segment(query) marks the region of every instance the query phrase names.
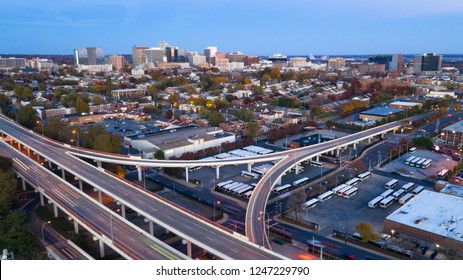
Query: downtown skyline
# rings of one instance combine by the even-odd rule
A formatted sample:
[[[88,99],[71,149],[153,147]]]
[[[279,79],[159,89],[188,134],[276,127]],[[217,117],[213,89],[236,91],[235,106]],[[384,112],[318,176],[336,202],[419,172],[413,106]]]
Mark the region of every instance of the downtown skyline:
[[[75,0],[62,3],[50,1],[46,4],[28,0],[18,3],[3,3],[0,8],[2,15],[0,30],[4,39],[0,44],[0,53],[31,54],[72,54],[72,50],[79,47],[94,46],[103,48],[106,54],[129,54],[133,45],[157,46],[160,41],[167,41],[171,45],[189,50],[202,52],[205,47],[211,45],[218,46],[219,50],[225,52],[241,51],[249,55],[271,55],[275,53],[290,55],[342,55],[355,55],[381,53],[393,53],[416,54],[428,52],[447,54],[462,52],[463,37],[455,35],[463,33],[463,3],[454,3],[450,0],[442,0],[437,7],[429,0],[422,1],[412,0],[405,3],[395,0],[385,3],[378,1],[354,0],[349,2],[330,0],[319,3],[315,1],[254,1],[250,3],[242,1],[221,1],[217,3],[203,0],[192,3],[182,0],[176,2],[175,6],[167,1],[152,2],[143,0],[124,1],[106,0],[96,3],[85,0]]]

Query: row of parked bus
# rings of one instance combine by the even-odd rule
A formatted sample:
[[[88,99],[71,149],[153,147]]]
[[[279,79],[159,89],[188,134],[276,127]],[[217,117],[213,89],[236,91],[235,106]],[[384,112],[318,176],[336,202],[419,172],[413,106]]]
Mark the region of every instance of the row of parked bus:
[[[314,207],[319,203],[325,202],[325,201],[329,199],[335,194],[334,192],[330,190],[320,195],[316,198],[311,199],[301,205],[302,210],[306,211],[313,208]]]
[[[286,184],[279,186],[275,186],[273,189],[273,193],[278,195],[286,192],[294,188],[302,186],[310,182],[310,179],[306,177],[304,177],[295,181],[291,184]]]
[[[430,166],[431,166],[432,161],[431,159],[423,158],[415,156],[411,156],[405,160],[405,164],[410,166],[422,168],[424,169],[429,167]]]
[[[421,186],[414,187],[414,183],[409,182],[401,187],[401,188],[395,191],[390,188],[369,202],[368,203],[368,207],[372,208],[376,208],[378,205],[382,208],[387,208],[396,201],[403,205],[409,201],[425,188]],[[397,182],[394,183],[397,185]]]
[[[252,194],[253,191],[256,185],[255,183],[249,185],[245,183],[236,182],[231,180],[228,181],[217,183],[215,190],[231,196],[248,200]]]

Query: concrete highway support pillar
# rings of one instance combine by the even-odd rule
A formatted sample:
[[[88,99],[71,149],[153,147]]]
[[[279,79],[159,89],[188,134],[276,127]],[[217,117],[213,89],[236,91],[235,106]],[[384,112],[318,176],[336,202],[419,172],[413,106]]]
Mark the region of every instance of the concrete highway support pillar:
[[[356,141],[353,145],[353,149],[357,149],[357,143]]]
[[[77,221],[75,220],[73,221],[74,225],[74,231],[77,235],[79,232],[79,225]]]
[[[37,162],[40,162],[40,155],[36,153],[37,158]]]
[[[22,190],[25,191],[26,191],[26,182],[23,177],[19,177],[21,178]]]
[[[121,204],[121,214],[124,219],[126,218],[126,212],[125,205],[123,204]]]
[[[40,202],[41,206],[44,206],[45,205],[44,201],[44,197],[42,192],[39,192]]]
[[[336,157],[339,157],[340,153],[340,149],[337,149],[336,152]]]
[[[140,181],[140,183],[143,179],[142,176],[143,178],[142,173],[142,168],[139,166],[137,166],[138,176],[138,181]]]
[[[186,180],[185,178],[186,182],[189,182],[189,167],[185,167]]]
[[[27,149],[27,154],[30,158],[31,154],[31,151],[29,147]]]
[[[182,244],[186,244],[187,248],[187,253],[188,257],[190,257],[191,259],[192,255],[192,243],[190,241],[183,239],[182,242]]]
[[[50,161],[48,161],[49,169],[52,169],[52,162]]]
[[[217,180],[220,179],[220,166],[216,166],[216,178]]]
[[[368,139],[368,143],[371,143],[372,137],[371,137],[369,138]]]
[[[154,236],[154,222],[150,220],[149,223],[149,233]]]
[[[54,212],[54,217],[57,218],[58,216],[58,208],[56,204],[54,202],[53,206]]]
[[[102,258],[104,258],[105,257],[104,244],[103,240],[101,239],[99,239],[100,256]]]
[[[64,168],[61,169],[62,173],[62,177],[64,181],[66,179],[65,176],[65,172]]]
[[[319,156],[316,156],[316,161],[319,161]]]
[[[276,180],[276,184],[281,185],[281,177],[280,177]]]
[[[99,189],[98,191],[98,199],[99,203],[102,203],[102,193]]]
[[[102,162],[100,161],[96,161],[97,165],[98,168],[102,168]]]
[[[252,167],[252,163],[248,163],[247,166],[247,171],[250,172],[251,172]]]
[[[21,146],[20,142],[16,142],[18,143],[18,150],[21,150]]]
[[[80,191],[83,191],[83,183],[82,179],[78,179],[79,187]]]

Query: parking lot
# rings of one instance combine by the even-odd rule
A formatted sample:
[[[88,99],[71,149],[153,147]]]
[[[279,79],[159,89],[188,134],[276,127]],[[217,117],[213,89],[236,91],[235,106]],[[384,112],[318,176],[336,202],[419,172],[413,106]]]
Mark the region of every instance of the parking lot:
[[[435,179],[438,173],[443,169],[451,170],[457,163],[450,156],[441,154],[427,150],[418,149],[413,153],[407,153],[387,164],[382,167],[382,170],[389,172],[398,172],[404,175],[417,179]],[[405,161],[412,156],[418,156],[416,157],[431,159],[432,161],[431,166],[427,168],[413,167],[405,164]]]
[[[374,232],[380,234],[383,229],[383,222],[386,217],[401,206],[397,201],[385,209],[378,207],[372,209],[368,207],[368,202],[387,190],[384,186],[386,182],[390,181],[390,178],[382,176],[372,173],[371,177],[355,185],[359,189],[356,195],[349,199],[334,195],[328,200],[318,204],[313,208],[302,212],[299,218],[313,222],[320,225],[320,231],[317,232],[324,236],[330,236],[333,229],[352,234],[355,230],[355,225],[361,222],[366,222],[372,224]],[[393,190],[397,190],[409,181],[399,181],[399,184]]]

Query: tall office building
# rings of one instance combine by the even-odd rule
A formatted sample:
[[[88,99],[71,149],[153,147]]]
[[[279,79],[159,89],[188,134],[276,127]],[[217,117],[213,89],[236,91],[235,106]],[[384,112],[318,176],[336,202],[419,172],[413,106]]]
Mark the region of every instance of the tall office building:
[[[134,46],[132,49],[132,65],[133,67],[144,64],[146,59],[145,60],[145,55],[144,51],[150,48],[146,46]]]
[[[244,62],[245,55],[244,54],[240,52],[235,52],[237,53],[228,53],[226,54],[226,58],[228,58],[230,62]]]
[[[214,58],[217,52],[217,47],[215,46],[209,46],[204,49],[204,54],[206,57],[206,62],[211,64],[212,62],[212,58]]]
[[[25,67],[26,65],[26,59],[24,58],[14,58],[16,57],[4,58],[0,57],[0,69],[9,69],[17,67],[19,68],[21,67]]]
[[[166,46],[165,51],[166,59],[167,57],[167,62],[179,62],[178,48],[176,47],[170,46]]]
[[[327,68],[330,69],[337,69],[344,68],[345,66],[345,59],[343,58],[337,57],[339,58],[329,58],[327,64]]]
[[[384,64],[385,66],[385,70],[392,70],[390,71],[402,70],[402,54],[394,54],[392,55],[379,55],[373,56],[368,59],[369,63],[380,64]]]
[[[160,48],[150,48],[144,50],[145,63],[152,63],[155,65],[159,64],[164,62],[164,50]]]
[[[103,49],[99,48],[91,47],[86,47],[88,48],[83,48],[75,49],[74,52],[75,60],[77,65],[93,65],[104,64],[104,53]]]
[[[287,56],[280,54],[274,54],[276,55],[269,56],[268,60],[271,61],[273,66],[278,68],[287,67],[288,65],[288,61]]]
[[[108,63],[112,65],[115,70],[119,70],[123,68],[125,64],[125,59],[123,56],[119,55],[112,55],[108,57]]]
[[[414,66],[413,68],[415,73],[426,72],[441,72],[442,64],[442,57],[441,55],[437,55],[434,53],[426,53],[422,55],[416,55],[414,59]]]

